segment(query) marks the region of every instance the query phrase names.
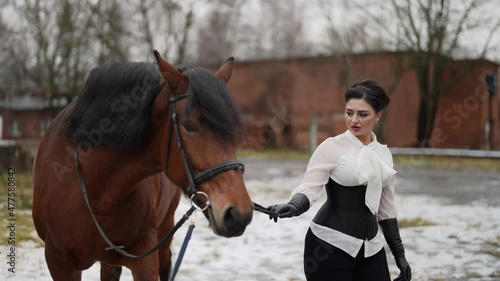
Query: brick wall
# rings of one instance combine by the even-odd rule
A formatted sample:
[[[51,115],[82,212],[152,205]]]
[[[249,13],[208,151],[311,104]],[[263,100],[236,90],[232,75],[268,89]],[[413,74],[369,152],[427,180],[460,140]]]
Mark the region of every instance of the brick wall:
[[[416,140],[418,105],[420,98],[415,72],[406,67],[410,61],[405,53],[376,53],[356,55],[349,57],[323,57],[245,62],[237,62],[229,87],[237,102],[241,106],[248,129],[247,136],[253,136],[251,141],[243,142],[246,147],[257,148],[268,147],[307,149],[310,143],[310,132],[311,116],[316,115],[318,127],[318,143],[329,137],[344,132],[346,128],[343,118],[344,102],[342,95],[346,88],[354,82],[364,79],[374,79],[387,89],[391,97],[391,102],[386,111],[384,121],[378,133],[383,142],[394,147],[415,147]],[[486,110],[491,103],[478,98],[478,108],[470,111],[470,115],[461,122],[459,130],[452,128],[449,120],[443,117],[450,117],[449,108],[455,104],[459,104],[477,91],[479,96],[485,91],[484,83],[477,80],[488,72],[498,72],[498,65],[486,62],[477,64],[472,72],[457,83],[444,95],[439,107],[435,128],[442,128],[447,140],[440,139],[433,142],[433,147],[447,147],[480,148],[484,146],[484,125],[488,114],[493,115],[494,123],[493,142],[498,147],[498,94],[493,101],[494,105],[491,111]],[[447,77],[443,77],[443,83],[448,83],[452,78],[453,68],[457,74],[464,65],[456,63],[448,69]]]
[[[442,78],[443,85],[451,85],[449,89],[442,97],[440,101],[440,105],[436,116],[434,130],[434,136],[431,140],[431,147],[443,148],[448,147],[472,149],[486,149],[489,142],[491,149],[498,149],[498,128],[499,120],[498,109],[499,101],[498,88],[496,94],[492,97],[490,97],[486,80],[487,73],[498,73],[498,66],[487,62],[475,62],[471,67],[470,62],[459,62],[448,68],[445,72]],[[492,133],[485,132],[485,126],[490,119],[492,122],[490,129]],[[467,73],[462,77],[459,76],[463,73]]]
[[[3,122],[2,135],[2,139],[10,139],[14,140],[21,139],[31,139],[29,138],[37,139],[41,138],[42,134],[42,126],[48,125],[53,118],[48,110],[33,110],[21,111],[4,109],[0,109],[0,114],[2,117]],[[12,135],[12,128],[14,120],[18,123],[19,135]]]

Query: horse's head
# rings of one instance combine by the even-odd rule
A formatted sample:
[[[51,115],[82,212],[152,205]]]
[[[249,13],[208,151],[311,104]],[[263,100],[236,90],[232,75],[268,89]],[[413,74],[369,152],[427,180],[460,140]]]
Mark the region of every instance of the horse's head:
[[[229,237],[241,235],[251,221],[253,212],[253,205],[244,183],[243,176],[243,165],[236,161],[236,156],[235,152],[241,131],[241,117],[229,93],[226,85],[232,75],[233,59],[227,60],[214,75],[204,69],[184,67],[179,70],[170,65],[155,50],[155,54],[163,84],[162,90],[154,102],[152,115],[157,124],[162,122],[163,126],[162,134],[164,139],[160,151],[165,157],[165,169],[169,179],[182,188],[185,194],[190,196],[200,190],[208,196],[209,206],[204,212],[214,232],[218,235]],[[206,196],[196,196],[201,206],[208,204]]]

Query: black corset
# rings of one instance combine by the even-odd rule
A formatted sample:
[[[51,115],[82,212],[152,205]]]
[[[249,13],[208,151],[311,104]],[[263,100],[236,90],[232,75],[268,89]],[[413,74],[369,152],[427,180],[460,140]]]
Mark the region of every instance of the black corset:
[[[327,200],[318,212],[313,221],[317,224],[339,231],[350,236],[365,240],[371,240],[377,235],[378,227],[376,216],[372,214],[365,204],[366,185],[352,186],[343,186],[337,183],[330,178],[326,186]]]

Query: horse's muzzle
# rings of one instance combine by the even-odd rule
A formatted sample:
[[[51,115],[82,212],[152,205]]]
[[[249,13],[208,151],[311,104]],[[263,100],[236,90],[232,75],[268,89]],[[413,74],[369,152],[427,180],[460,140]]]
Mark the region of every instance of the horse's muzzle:
[[[211,225],[215,234],[225,237],[234,237],[241,236],[244,232],[247,225],[251,222],[253,215],[253,209],[243,212],[233,206],[227,206],[223,211],[219,219],[215,219],[216,216],[211,211],[210,214]]]

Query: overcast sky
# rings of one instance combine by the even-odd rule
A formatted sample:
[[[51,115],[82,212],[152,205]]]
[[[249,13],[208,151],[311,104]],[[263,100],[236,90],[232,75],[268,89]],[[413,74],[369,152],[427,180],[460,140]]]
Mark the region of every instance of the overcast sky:
[[[319,7],[318,0],[296,0],[299,12],[296,14],[302,14],[303,20],[304,35],[312,44],[314,53],[319,54],[325,52],[325,48],[326,28],[328,24],[325,18],[324,13]],[[352,8],[352,2],[344,0],[331,0],[331,8],[329,12],[332,19],[336,26],[340,28],[344,28],[361,19],[368,19],[367,12],[373,13],[375,9],[386,9],[382,4],[388,5],[386,1],[379,0],[375,1],[368,1],[371,5],[369,10],[364,10]],[[484,46],[485,38],[488,34],[489,30],[483,28],[479,28],[472,32],[464,33],[461,39],[461,45],[466,48],[461,52],[468,55],[480,52]],[[260,9],[260,0],[247,0],[243,6],[240,20],[249,23],[259,19],[255,15],[264,13]],[[489,50],[486,58],[500,64],[500,29],[497,30],[491,41]],[[191,3],[195,3],[196,15],[196,20],[202,23],[202,18],[207,14],[209,5],[202,3],[204,2],[191,0],[182,2],[185,6]],[[8,8],[2,8],[2,17],[12,25],[19,21],[15,19],[13,10]],[[491,0],[491,9],[487,9],[494,15],[500,15],[500,0]],[[239,42],[235,42],[236,46],[234,56],[244,58],[249,54],[243,53],[249,51],[243,47],[238,47]],[[457,9],[462,5],[464,1],[468,2],[471,0],[451,0]],[[372,5],[377,2],[381,3],[380,7]],[[381,35],[388,36],[388,33],[380,32]],[[375,30],[369,34],[377,33],[380,30]],[[192,32],[191,36],[195,36],[195,32]],[[392,21],[388,17],[387,22]],[[356,0],[359,1],[366,1],[368,0]]]

